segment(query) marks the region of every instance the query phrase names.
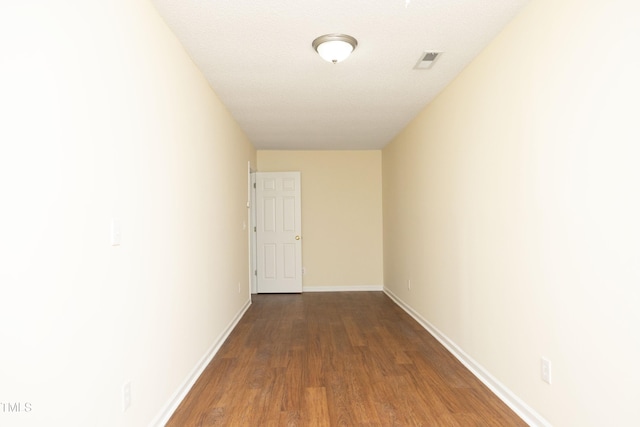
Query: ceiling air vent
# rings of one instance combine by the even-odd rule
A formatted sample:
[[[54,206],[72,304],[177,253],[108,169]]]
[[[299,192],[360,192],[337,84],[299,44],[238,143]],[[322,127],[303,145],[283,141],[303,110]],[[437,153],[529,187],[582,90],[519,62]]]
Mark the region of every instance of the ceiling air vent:
[[[414,69],[430,69],[436,61],[442,54],[442,52],[424,52],[415,66]]]

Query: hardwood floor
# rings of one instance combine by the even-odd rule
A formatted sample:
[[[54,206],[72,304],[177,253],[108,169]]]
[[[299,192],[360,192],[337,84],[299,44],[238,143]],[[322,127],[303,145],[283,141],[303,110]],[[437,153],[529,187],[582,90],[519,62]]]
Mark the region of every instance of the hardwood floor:
[[[382,292],[343,292],[292,294],[254,295],[252,305],[169,421],[166,427],[217,426],[527,426],[524,422],[494,395],[426,331]]]

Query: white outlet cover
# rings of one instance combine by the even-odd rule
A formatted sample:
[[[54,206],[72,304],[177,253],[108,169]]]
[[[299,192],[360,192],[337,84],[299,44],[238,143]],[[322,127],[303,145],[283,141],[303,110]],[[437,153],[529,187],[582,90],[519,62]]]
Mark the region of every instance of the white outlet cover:
[[[112,246],[117,246],[121,244],[121,239],[122,235],[121,224],[119,220],[117,219],[112,219],[111,221],[110,232],[110,241]]]
[[[544,358],[541,358],[541,377],[543,381],[549,384],[551,384],[551,363],[548,359]]]
[[[128,381],[123,385],[122,390],[122,404],[123,412],[127,411],[131,404],[131,383],[132,382]]]

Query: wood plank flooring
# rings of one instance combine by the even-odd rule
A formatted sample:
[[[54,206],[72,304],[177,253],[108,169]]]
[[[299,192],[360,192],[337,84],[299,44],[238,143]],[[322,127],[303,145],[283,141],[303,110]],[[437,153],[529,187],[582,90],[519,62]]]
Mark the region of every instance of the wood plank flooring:
[[[252,305],[169,421],[166,427],[245,426],[527,426],[524,422],[494,395],[426,331],[382,292],[342,292],[328,293],[254,295]]]

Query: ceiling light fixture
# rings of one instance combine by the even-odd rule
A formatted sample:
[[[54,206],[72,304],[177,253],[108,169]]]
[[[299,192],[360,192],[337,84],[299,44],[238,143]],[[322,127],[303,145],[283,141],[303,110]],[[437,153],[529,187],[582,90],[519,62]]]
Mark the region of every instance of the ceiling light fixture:
[[[327,34],[317,38],[312,42],[312,46],[323,59],[334,64],[345,60],[357,46],[357,40],[352,36],[341,34]]]

